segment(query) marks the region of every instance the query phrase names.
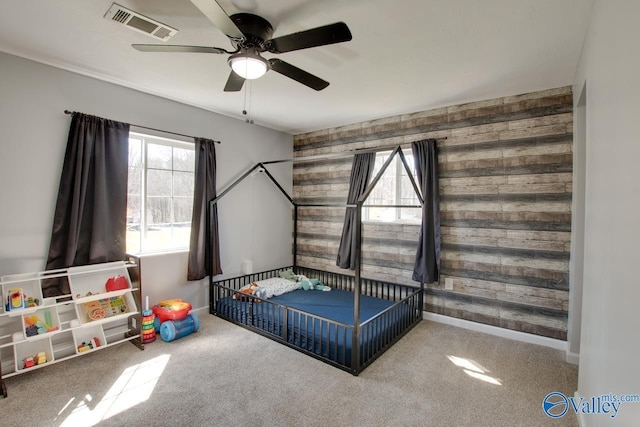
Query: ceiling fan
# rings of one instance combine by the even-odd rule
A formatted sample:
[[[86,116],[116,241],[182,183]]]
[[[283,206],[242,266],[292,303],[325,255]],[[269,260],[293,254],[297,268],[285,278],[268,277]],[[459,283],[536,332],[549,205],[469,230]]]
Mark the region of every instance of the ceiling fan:
[[[225,92],[233,92],[242,90],[245,79],[257,79],[270,70],[277,72],[317,91],[328,87],[328,82],[295,66],[276,58],[266,59],[260,55],[264,52],[279,54],[314,47],[350,41],[353,36],[344,21],[278,37],[272,39],[273,27],[266,19],[252,13],[239,13],[228,15],[216,0],[190,0],[194,5],[219,29],[229,38],[235,50],[231,51],[217,47],[172,45],[132,44],[135,49],[146,52],[179,52],[229,54],[228,63],[232,69],[224,88]]]

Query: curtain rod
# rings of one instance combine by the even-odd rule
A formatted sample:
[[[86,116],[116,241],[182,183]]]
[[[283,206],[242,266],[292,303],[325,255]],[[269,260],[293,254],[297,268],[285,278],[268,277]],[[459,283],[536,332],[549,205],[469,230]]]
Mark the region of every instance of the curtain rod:
[[[154,131],[161,132],[174,135],[181,136],[189,138],[196,138],[196,137],[189,135],[163,130],[135,124],[129,124],[130,126],[134,126],[140,128]],[[74,111],[65,110],[64,113],[68,115],[77,114],[75,113],[83,114],[85,114]],[[215,143],[221,144],[221,141],[216,141],[214,140]]]
[[[283,163],[290,162],[295,163],[319,160],[324,160],[347,157],[363,153],[374,153],[392,150],[403,145],[407,145],[411,143],[404,143],[388,146],[384,146],[351,150],[335,153],[329,153],[306,156],[295,157],[290,159],[285,159],[261,162],[266,165],[269,164]],[[427,139],[433,139],[437,141],[447,140],[446,135],[445,137],[435,138],[424,138]]]

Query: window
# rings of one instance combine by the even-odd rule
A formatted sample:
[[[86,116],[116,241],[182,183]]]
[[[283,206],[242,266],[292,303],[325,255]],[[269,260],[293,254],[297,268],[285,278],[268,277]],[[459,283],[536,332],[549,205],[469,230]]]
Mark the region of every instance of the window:
[[[399,155],[396,155],[366,201],[363,216],[364,220],[374,221],[419,223],[421,219],[421,208],[376,207],[366,207],[366,205],[390,205],[419,206],[419,201]],[[381,152],[376,154],[375,166],[372,177],[376,176],[392,152]],[[407,156],[406,160],[415,178],[415,167],[413,161],[413,156]]]
[[[131,132],[129,140],[129,163],[126,249],[128,253],[134,253],[181,249],[186,249],[189,245],[193,202],[195,155],[193,144],[174,140],[140,134]]]

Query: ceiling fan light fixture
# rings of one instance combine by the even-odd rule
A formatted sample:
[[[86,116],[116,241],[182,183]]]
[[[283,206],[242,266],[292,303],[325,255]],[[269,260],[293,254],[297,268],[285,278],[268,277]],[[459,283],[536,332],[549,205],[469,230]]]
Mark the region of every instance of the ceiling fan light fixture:
[[[237,54],[230,56],[228,61],[233,71],[241,77],[248,80],[256,79],[264,75],[268,70],[269,66],[267,61],[259,55],[251,52],[242,52]]]

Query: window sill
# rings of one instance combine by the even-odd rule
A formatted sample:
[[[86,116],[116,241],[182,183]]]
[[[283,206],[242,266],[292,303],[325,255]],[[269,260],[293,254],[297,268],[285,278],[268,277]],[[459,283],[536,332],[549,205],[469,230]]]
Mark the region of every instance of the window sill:
[[[362,220],[363,225],[364,224],[369,224],[378,225],[383,224],[394,225],[413,225],[420,226],[421,224],[420,222],[405,220],[396,220],[390,221],[376,220],[372,220],[368,219],[366,220]]]
[[[177,249],[173,250],[165,250],[144,252],[132,253],[127,253],[128,256],[134,256],[132,257],[142,258],[167,255],[188,253],[190,249]]]

